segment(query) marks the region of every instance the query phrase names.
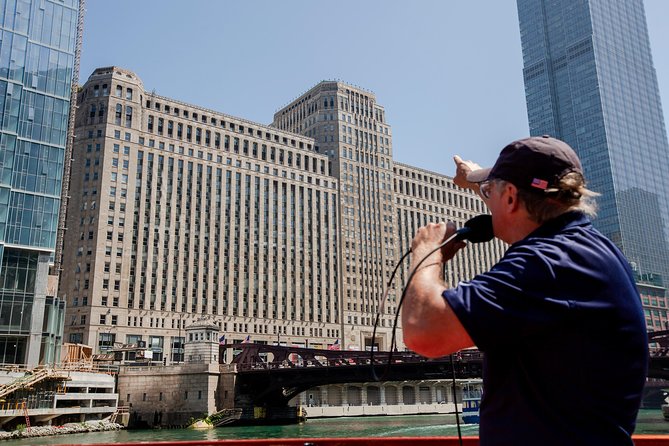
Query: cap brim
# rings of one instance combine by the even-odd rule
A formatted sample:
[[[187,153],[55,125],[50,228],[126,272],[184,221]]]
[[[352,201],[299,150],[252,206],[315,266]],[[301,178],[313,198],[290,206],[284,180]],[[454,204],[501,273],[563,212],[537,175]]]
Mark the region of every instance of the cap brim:
[[[492,168],[485,168],[481,169],[475,170],[467,174],[467,181],[474,183],[480,183],[487,180],[489,176],[490,172]]]

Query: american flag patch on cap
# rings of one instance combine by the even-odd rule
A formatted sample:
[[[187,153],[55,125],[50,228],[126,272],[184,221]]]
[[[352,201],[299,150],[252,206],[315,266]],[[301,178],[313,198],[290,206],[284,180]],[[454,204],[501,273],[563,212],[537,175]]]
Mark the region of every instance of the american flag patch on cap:
[[[546,180],[542,180],[537,178],[534,178],[532,181],[531,185],[532,187],[544,190],[548,187],[548,183]]]

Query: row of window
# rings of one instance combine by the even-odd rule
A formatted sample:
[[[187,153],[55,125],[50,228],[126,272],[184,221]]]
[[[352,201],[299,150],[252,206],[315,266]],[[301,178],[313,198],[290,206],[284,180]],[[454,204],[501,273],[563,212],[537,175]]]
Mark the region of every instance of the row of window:
[[[102,97],[109,96],[110,92],[109,90],[109,86],[106,82],[102,84],[94,84],[91,88],[89,85],[88,90],[92,93],[93,97]],[[115,85],[115,97],[120,98],[124,98],[124,89],[122,85]],[[126,86],[125,91],[125,100],[133,100],[133,89]]]
[[[292,167],[295,160],[294,168],[302,168],[302,160],[304,160],[304,169],[325,175],[330,175],[326,168],[325,159],[318,160],[317,157],[299,153],[258,143],[228,135],[223,135],[219,132],[213,132],[213,147],[233,152],[265,161],[275,162]],[[194,128],[186,124],[185,130],[182,123],[176,123],[176,128],[172,120],[163,125],[163,118],[158,118],[156,132],[159,136],[164,134],[168,137],[174,137],[206,146],[212,146],[212,131],[204,129],[204,133],[200,127]],[[153,116],[148,116],[147,131],[153,133],[154,129]],[[144,144],[144,138],[140,136],[139,143]],[[149,146],[153,146],[152,140],[149,140]]]
[[[263,137],[267,140],[272,140],[276,142],[281,142],[285,145],[289,145],[303,149],[312,150],[312,143],[301,141],[296,141],[294,137],[289,139],[288,137],[254,128],[247,125],[210,117],[204,114],[200,115],[196,112],[190,112],[185,109],[181,110],[178,108],[160,104],[162,103],[146,100],[146,109],[151,109],[152,105],[155,110],[161,110],[168,114],[173,112],[174,116],[179,116],[181,112],[184,118],[191,118],[196,122],[200,116],[199,122],[206,124],[208,123],[214,126],[242,134],[255,135],[258,139]],[[151,124],[151,133],[153,130],[153,125],[155,121],[157,132],[160,126],[161,120],[164,124],[164,118],[157,118],[153,115],[148,115],[147,121]],[[174,122],[168,119],[168,126],[171,122],[174,129]]]
[[[439,188],[430,187],[412,182],[406,182],[401,180],[395,181],[395,192],[404,195],[408,195],[416,198],[428,200],[435,204],[441,204],[458,207],[463,210],[470,210],[476,213],[480,213],[485,212],[485,207],[483,201],[473,196],[469,196],[461,194],[456,194],[449,191],[445,191]]]

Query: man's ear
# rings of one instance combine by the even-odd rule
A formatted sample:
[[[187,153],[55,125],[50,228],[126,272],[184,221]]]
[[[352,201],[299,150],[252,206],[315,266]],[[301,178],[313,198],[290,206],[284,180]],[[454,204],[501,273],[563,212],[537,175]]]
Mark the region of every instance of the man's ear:
[[[507,183],[507,188],[506,192],[507,200],[507,209],[511,212],[517,211],[519,207],[518,190],[516,186],[510,183]]]

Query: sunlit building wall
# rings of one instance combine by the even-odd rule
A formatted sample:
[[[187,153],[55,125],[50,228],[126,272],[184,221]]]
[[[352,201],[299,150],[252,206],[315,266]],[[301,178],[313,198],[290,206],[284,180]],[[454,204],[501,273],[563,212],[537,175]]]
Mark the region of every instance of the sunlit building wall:
[[[109,351],[116,343],[144,344],[153,351],[153,360],[182,362],[184,327],[203,317],[220,326],[228,341],[277,342],[324,348],[340,337],[340,311],[338,294],[337,239],[338,188],[336,180],[329,175],[327,157],[316,152],[312,139],[145,92],[141,81],[134,73],[115,67],[97,69],[80,90],[75,159],[61,293],[67,294],[66,336],[69,341],[94,345],[99,352]]]
[[[67,296],[66,341],[93,345],[100,354],[122,344],[137,344],[151,350],[153,361],[182,362],[185,328],[203,320],[218,325],[225,342],[255,342],[319,348],[337,347],[361,349],[370,347],[376,311],[383,311],[375,344],[382,349],[390,348],[391,328],[408,265],[403,265],[383,309],[379,304],[392,270],[420,223],[448,218],[462,225],[468,218],[487,211],[481,199],[456,187],[448,177],[392,162],[389,125],[385,123],[384,111],[371,94],[339,82],[318,83],[299,104],[298,123],[279,111],[270,127],[147,92],[139,76],[116,66],[96,69],[79,91],[71,191],[60,293]],[[491,244],[465,250],[447,269],[449,281],[454,284],[491,265],[501,253],[501,245]]]

